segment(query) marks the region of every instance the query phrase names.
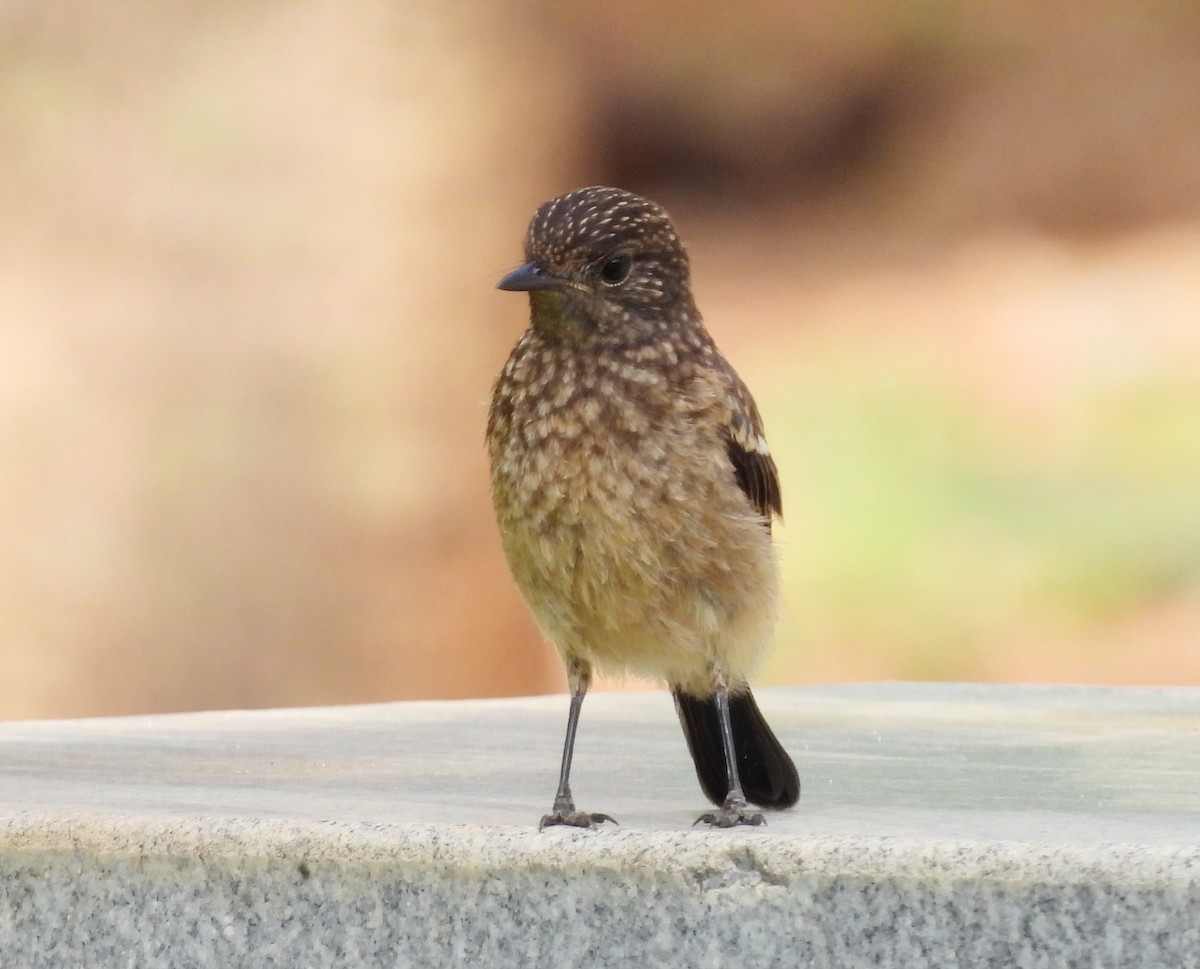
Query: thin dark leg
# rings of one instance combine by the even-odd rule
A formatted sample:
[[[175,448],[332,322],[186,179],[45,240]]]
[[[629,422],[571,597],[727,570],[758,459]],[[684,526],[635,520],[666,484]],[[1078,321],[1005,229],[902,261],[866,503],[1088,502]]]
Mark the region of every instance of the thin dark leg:
[[[727,806],[731,801],[744,807],[746,803],[738,771],[730,717],[727,690],[722,686],[717,692],[715,697],[721,729],[723,746],[726,762],[728,785]]]
[[[740,780],[730,716],[727,689],[723,681],[717,688],[714,696],[719,718],[727,775],[727,795],[720,811],[707,813],[700,816],[695,823],[705,823],[718,827],[730,827],[738,825],[764,825],[765,821],[762,813],[747,813],[747,803]]]
[[[569,778],[578,723],[585,693],[577,692],[571,695],[567,727],[562,754],[558,787],[554,804],[554,812],[573,812],[575,808],[570,788]]]
[[[569,780],[576,734],[583,701],[590,683],[590,669],[580,664],[572,664],[567,667],[571,690],[571,697],[558,786],[552,812],[541,819],[539,830],[548,826],[561,825],[592,828],[605,821],[617,822],[608,814],[580,812],[576,809],[570,787]]]

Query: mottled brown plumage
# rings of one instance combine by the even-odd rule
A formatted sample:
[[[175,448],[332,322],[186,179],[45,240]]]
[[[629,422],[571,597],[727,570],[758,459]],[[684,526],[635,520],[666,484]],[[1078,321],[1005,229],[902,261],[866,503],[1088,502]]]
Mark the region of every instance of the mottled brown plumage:
[[[762,820],[746,811],[735,763],[748,762],[748,798],[765,806],[790,806],[799,794],[794,768],[753,704],[745,682],[771,642],[779,583],[769,523],[781,510],[779,482],[752,396],[706,332],[691,295],[688,258],[666,213],[657,203],[617,189],[592,186],[542,204],[531,222],[525,244],[526,263],[501,281],[500,288],[530,292],[531,325],[515,346],[496,384],[486,428],[495,508],[505,551],[515,580],[567,667],[573,698],[559,796],[544,823],[589,824],[602,817],[576,811],[567,784],[574,730],[593,667],[664,679],[672,689],[704,789],[724,809],[703,819],[722,825]],[[727,739],[730,705],[744,735]]]

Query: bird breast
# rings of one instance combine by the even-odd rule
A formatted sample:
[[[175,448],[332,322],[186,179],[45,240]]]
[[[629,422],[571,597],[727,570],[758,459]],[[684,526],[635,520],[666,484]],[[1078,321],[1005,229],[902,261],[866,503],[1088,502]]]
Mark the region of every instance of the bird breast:
[[[738,624],[748,603],[774,602],[775,564],[769,533],[740,490],[711,412],[720,403],[677,378],[681,371],[675,360],[670,376],[653,366],[592,360],[583,368],[576,356],[553,347],[519,345],[496,386],[488,432],[495,506],[510,569],[544,628],[565,654],[581,654],[593,662],[658,675],[676,667],[707,671],[713,638]],[[766,614],[747,635],[747,653],[757,653],[770,631]]]

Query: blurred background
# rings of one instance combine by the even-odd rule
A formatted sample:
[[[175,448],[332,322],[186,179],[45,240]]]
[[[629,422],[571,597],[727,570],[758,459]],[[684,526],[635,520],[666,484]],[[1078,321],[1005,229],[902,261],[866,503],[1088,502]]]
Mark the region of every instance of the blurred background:
[[[539,693],[564,689],[558,660],[534,628],[504,568],[491,514],[482,433],[491,382],[526,321],[526,301],[492,288],[519,259],[525,225],[538,202],[581,184],[616,183],[667,204],[692,254],[696,294],[714,336],[757,394],[784,481],[786,612],[763,683],[896,678],[1135,683],[1200,683],[1200,5],[1158,2],[1066,4],[803,0],[739,4],[359,1],[119,4],[94,0],[0,2],[0,718]]]

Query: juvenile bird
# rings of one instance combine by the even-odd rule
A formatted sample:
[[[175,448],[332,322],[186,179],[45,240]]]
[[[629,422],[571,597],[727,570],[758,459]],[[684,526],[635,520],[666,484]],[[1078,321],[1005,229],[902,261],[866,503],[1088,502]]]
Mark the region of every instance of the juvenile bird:
[[[534,214],[525,239],[525,263],[500,280],[498,289],[529,292],[532,322],[515,346],[495,384],[486,430],[494,506],[510,570],[542,629],[553,640],[566,667],[571,696],[558,790],[542,825],[593,826],[612,817],[576,809],[569,783],[574,741],[582,704],[595,667],[663,679],[671,690],[703,792],[720,808],[696,820],[720,827],[763,822],[746,804],[782,809],[795,804],[801,789],[795,766],[762,717],[746,679],[772,641],[779,585],[770,521],[782,512],[778,479],[755,402],[704,327],[691,293],[688,257],[663,207],[615,187],[587,187],[547,201]]]

